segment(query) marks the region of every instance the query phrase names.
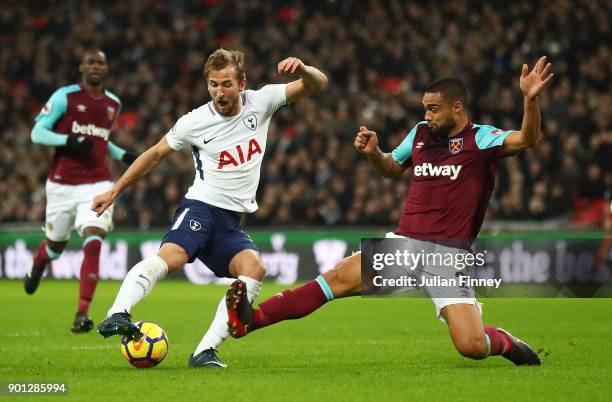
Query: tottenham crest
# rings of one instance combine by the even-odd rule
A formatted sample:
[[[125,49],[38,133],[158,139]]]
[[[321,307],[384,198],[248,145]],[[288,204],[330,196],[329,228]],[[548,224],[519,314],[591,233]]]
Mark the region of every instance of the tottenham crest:
[[[249,129],[254,130],[257,128],[257,119],[255,113],[251,112],[244,117],[243,120],[244,123]]]
[[[452,138],[450,139],[449,140],[449,149],[452,154],[456,154],[460,152],[462,150],[463,146],[463,138]]]
[[[190,220],[190,227],[192,231],[199,231],[201,229],[201,225],[198,221],[192,220]]]

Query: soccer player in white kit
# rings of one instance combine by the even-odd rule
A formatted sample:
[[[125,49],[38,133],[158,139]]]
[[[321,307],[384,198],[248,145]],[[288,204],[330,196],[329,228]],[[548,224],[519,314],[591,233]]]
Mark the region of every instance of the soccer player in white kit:
[[[120,335],[132,339],[140,337],[140,330],[131,322],[130,309],[148,294],[156,282],[198,258],[208,266],[218,277],[238,278],[246,288],[248,301],[252,304],[259,292],[265,269],[256,246],[240,226],[241,214],[255,212],[258,207],[255,196],[259,181],[261,164],[265,150],[268,127],[272,115],[282,106],[324,89],[327,85],[327,77],[318,69],[305,65],[299,58],[289,57],[278,64],[278,74],[296,74],[301,78],[288,84],[267,85],[256,91],[246,89],[246,78],[243,55],[240,51],[220,49],[209,56],[204,68],[204,73],[212,100],[180,118],[175,125],[158,143],[142,153],[116,183],[111,191],[96,196],[91,208],[101,215],[124,189],[155,168],[166,156],[185,147],[191,147],[196,172],[194,182],[179,207],[157,255],[140,262],[129,271],[106,318],[97,328],[102,337]],[[228,314],[225,298],[220,302],[213,322],[189,360],[190,367],[227,367],[216,357],[216,349],[228,336]]]

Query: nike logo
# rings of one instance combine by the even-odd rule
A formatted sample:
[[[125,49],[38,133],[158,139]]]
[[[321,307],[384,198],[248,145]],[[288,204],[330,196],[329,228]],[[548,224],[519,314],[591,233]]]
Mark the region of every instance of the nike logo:
[[[216,138],[217,137],[212,137],[214,138],[210,138],[208,141],[204,139],[203,142],[205,144],[207,144]]]
[[[136,351],[139,351],[141,348],[145,340],[145,339],[150,331],[150,329],[145,333],[147,334],[143,334],[143,335],[139,342],[135,343],[133,343],[133,346]]]
[[[146,280],[149,284],[150,287],[151,285],[151,281],[146,277],[141,274],[139,274],[139,278],[140,277]]]

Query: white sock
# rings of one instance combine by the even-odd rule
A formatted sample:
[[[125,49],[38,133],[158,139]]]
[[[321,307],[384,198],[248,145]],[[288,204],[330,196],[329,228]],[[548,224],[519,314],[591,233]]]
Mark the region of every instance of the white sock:
[[[216,349],[229,336],[228,323],[228,316],[226,302],[224,296],[218,306],[216,314],[208,330],[198,345],[194,353],[196,355],[207,349],[211,348]],[[241,280],[247,285],[247,300],[252,304],[259,293],[261,285],[261,282],[249,277],[243,276],[242,275],[237,278]]]
[[[127,274],[116,297],[115,302],[109,310],[107,316],[125,311],[130,312],[132,307],[149,294],[149,293],[157,281],[166,277],[168,273],[168,265],[160,256],[155,256],[146,259],[135,265]]]
[[[253,304],[256,298],[259,294],[261,286],[261,282],[249,277],[241,275],[237,278],[241,280],[246,283],[247,289],[247,298],[249,303]]]

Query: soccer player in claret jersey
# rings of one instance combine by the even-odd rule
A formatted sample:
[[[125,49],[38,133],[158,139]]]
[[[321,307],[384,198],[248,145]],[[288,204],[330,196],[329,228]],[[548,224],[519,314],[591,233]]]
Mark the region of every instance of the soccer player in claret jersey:
[[[258,90],[246,90],[246,78],[243,53],[220,48],[209,56],[204,68],[204,73],[212,100],[180,118],[172,129],[156,144],[143,153],[116,183],[112,190],[95,198],[92,209],[101,214],[111,205],[120,192],[155,167],[168,155],[188,146],[194,155],[195,179],[179,207],[157,255],[140,262],[129,271],[105,320],[99,325],[98,330],[102,336],[120,335],[133,339],[139,336],[138,328],[131,322],[130,309],[148,294],[157,281],[198,258],[203,262],[219,277],[239,278],[250,304],[258,294],[265,271],[258,249],[240,225],[242,214],[255,212],[258,207],[255,198],[270,120],[274,113],[282,106],[327,87],[327,77],[315,67],[305,65],[299,58],[290,57],[277,64],[278,74],[297,74],[300,78],[288,84],[267,85]],[[190,367],[226,367],[216,356],[216,349],[229,335],[227,324],[228,312],[222,298],[212,323],[188,362]]]
[[[98,49],[90,49],[84,52],[79,68],[81,79],[79,83],[63,87],[54,92],[37,117],[31,135],[33,143],[55,147],[46,184],[46,194],[47,198],[45,227],[46,239],[41,243],[25,276],[24,283],[26,294],[34,294],[45,270],[64,251],[73,226],[84,239],[83,246],[84,256],[80,271],[80,290],[78,308],[72,329],[74,333],[88,332],[93,326],[93,322],[87,315],[98,280],[100,251],[102,241],[113,226],[111,208],[99,217],[89,208],[95,194],[112,188],[111,175],[107,162],[107,154],[128,164],[137,158],[108,140],[121,109],[121,103],[118,97],[104,88],[103,82],[107,72],[107,62],[105,54]]]
[[[425,111],[425,120],[412,129],[401,144],[392,153],[383,153],[378,147],[377,134],[362,126],[353,144],[359,151],[366,155],[376,171],[386,177],[398,177],[410,166],[414,166],[413,176],[401,219],[395,233],[389,233],[386,237],[404,237],[410,250],[415,253],[433,243],[418,240],[428,238],[440,245],[451,239],[460,247],[469,247],[479,232],[494,185],[496,160],[536,146],[541,136],[538,96],[552,79],[551,67],[543,56],[531,72],[524,64],[520,79],[520,87],[524,96],[524,114],[521,131],[503,131],[490,126],[474,124],[469,120],[466,108],[468,95],[464,86],[458,79],[443,79],[430,84],[426,89],[422,101]],[[253,311],[245,301],[243,287],[240,283],[234,281],[227,294],[231,336],[238,338],[249,332],[284,320],[300,318],[311,313],[332,299],[357,295],[362,292],[360,258],[359,253],[342,260],[331,270],[300,287],[286,291],[263,302]],[[453,344],[461,355],[475,359],[480,359],[499,354],[518,365],[540,365],[540,358],[531,347],[502,329],[483,325],[481,314],[481,305],[474,297],[474,288],[443,289],[430,286],[423,288],[435,305],[438,318],[447,323]],[[455,252],[460,248],[443,246],[444,252]],[[447,267],[454,276],[454,267]]]

